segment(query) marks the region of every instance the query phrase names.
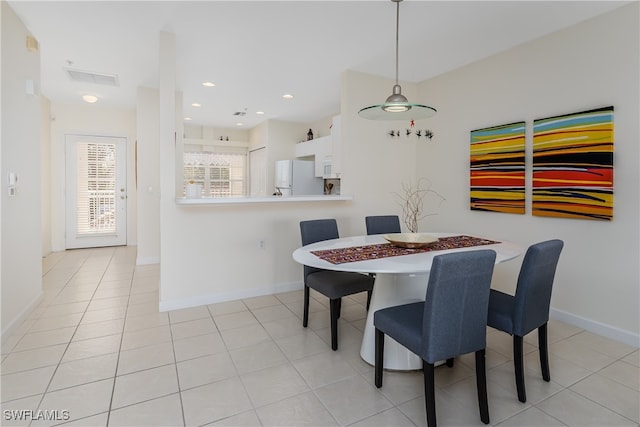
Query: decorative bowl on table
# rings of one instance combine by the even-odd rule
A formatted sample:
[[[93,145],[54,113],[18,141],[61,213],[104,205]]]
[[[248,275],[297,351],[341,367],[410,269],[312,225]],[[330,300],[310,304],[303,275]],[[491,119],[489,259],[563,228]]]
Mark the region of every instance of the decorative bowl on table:
[[[421,248],[438,241],[438,238],[426,233],[396,233],[392,234],[386,234],[382,237],[395,246],[412,249]]]

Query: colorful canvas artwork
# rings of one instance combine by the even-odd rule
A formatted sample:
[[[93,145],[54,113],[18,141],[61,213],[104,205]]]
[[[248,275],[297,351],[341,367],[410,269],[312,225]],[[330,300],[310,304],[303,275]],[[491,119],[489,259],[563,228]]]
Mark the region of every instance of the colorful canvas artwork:
[[[535,120],[533,130],[533,164],[532,215],[557,217],[611,220],[613,215],[613,106],[543,119]]]
[[[470,146],[470,209],[474,210],[521,214],[525,214],[525,122],[518,122],[471,131]]]

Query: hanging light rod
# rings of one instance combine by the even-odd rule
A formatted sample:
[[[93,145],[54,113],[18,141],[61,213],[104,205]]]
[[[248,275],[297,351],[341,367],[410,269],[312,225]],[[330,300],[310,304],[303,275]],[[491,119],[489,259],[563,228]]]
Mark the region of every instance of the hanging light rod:
[[[386,100],[384,104],[370,106],[362,108],[358,113],[362,118],[373,120],[406,120],[404,119],[414,120],[432,117],[436,114],[437,110],[432,107],[420,104],[411,104],[401,92],[401,87],[398,82],[398,67],[399,19],[399,7],[401,0],[390,0],[396,4],[396,47],[395,70],[395,84],[393,87],[392,93]]]

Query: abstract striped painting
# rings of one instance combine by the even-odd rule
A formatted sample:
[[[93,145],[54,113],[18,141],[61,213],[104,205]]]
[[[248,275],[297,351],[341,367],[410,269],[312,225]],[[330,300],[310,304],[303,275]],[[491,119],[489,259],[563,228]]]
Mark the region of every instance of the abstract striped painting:
[[[470,209],[474,210],[521,214],[525,214],[525,122],[519,122],[471,131],[470,146]]]
[[[572,218],[611,220],[613,215],[613,106],[538,120],[534,120],[533,151],[533,186],[532,215]]]

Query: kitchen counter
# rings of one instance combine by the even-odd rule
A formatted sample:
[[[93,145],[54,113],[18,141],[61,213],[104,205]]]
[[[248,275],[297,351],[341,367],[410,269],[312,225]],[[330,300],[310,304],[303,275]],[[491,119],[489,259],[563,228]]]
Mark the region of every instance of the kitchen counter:
[[[275,196],[253,197],[218,197],[188,198],[176,198],[176,205],[216,205],[239,204],[264,203],[281,203],[304,202],[316,202],[339,201],[348,201],[352,200],[352,196],[340,195],[317,195],[313,196]]]

